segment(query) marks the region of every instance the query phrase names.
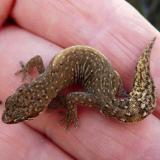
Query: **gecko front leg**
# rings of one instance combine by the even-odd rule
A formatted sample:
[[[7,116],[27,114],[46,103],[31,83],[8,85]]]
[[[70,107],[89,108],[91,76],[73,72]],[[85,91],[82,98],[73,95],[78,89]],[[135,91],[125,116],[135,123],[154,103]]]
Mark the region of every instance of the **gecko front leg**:
[[[22,62],[20,62],[21,68],[21,69],[16,72],[15,75],[17,75],[21,73],[23,74],[22,81],[26,79],[27,76],[30,76],[30,73],[34,67],[36,68],[39,74],[43,73],[45,70],[45,69],[42,58],[40,57],[42,56],[37,55],[32,58],[25,64]]]

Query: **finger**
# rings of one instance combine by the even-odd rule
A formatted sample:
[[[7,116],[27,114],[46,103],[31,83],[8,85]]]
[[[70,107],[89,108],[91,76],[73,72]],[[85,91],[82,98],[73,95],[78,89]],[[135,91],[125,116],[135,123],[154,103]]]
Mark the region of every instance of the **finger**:
[[[4,124],[0,121],[0,131],[1,129],[0,136],[0,149],[1,159],[6,160],[12,159],[13,160],[17,160],[22,159],[26,160],[27,159],[32,160],[39,159],[45,159],[50,160],[54,158],[54,159],[58,159],[71,160],[72,158],[65,153],[55,145],[42,135],[32,129],[24,124],[8,125]]]
[[[108,4],[105,0],[98,1],[94,0],[90,0],[86,2],[85,0],[77,1],[67,1],[63,0],[61,1],[57,0],[53,2],[54,1],[48,0],[34,0],[22,1],[18,0],[14,8],[12,15],[13,17],[19,25],[56,43],[65,47],[68,45],[82,43],[95,45],[99,42],[98,46],[107,44],[107,42],[111,43],[112,41],[117,40],[122,41],[120,45],[124,45],[125,42],[129,42],[133,45],[128,47],[132,47],[145,38],[146,40],[152,38],[152,34],[158,34],[158,32],[135,10],[126,2],[121,0],[114,0]],[[45,14],[41,11],[45,10]],[[135,41],[136,38],[139,41]],[[103,48],[106,46],[102,46]],[[23,18],[28,17],[30,18]],[[105,40],[107,41],[100,41]]]
[[[56,112],[52,113],[51,112],[43,113],[33,120],[28,122],[30,126],[44,134],[48,137],[59,146],[72,155],[78,159],[124,159],[127,152],[127,157],[135,159],[141,158],[144,159],[151,157],[158,160],[159,156],[160,138],[159,139],[160,128],[159,121],[155,116],[150,116],[142,122],[137,123],[128,125],[115,122],[109,118],[107,119],[99,114],[86,109],[85,109],[84,113],[81,108],[79,114],[80,120],[80,127],[77,129],[71,128],[67,131],[61,126],[60,126],[58,121],[60,118]],[[42,56],[46,57],[47,62],[59,48],[52,44],[42,39],[14,27],[9,27],[0,33],[0,52],[2,56],[0,66],[7,70],[0,70],[1,80],[3,88],[1,89],[0,96],[4,95],[6,96],[10,95],[13,90],[13,88],[17,88],[19,84],[17,82],[18,78],[13,76],[14,70],[18,68],[18,61],[24,59],[24,60],[33,56],[35,52],[42,53]],[[7,48],[8,44],[12,44],[12,47],[8,47]],[[10,80],[13,84],[9,86]],[[10,78],[9,82],[7,80]]]
[[[149,117],[142,121],[138,123],[126,124],[117,122],[112,119],[106,118],[101,115],[90,110],[85,110],[83,113],[83,110],[79,109],[79,121],[80,125],[78,129],[70,127],[67,131],[59,123],[59,118],[56,113],[49,114],[43,113],[32,121],[27,122],[30,126],[43,133],[45,132],[46,136],[48,137],[67,152],[78,159],[84,159],[82,160],[91,159],[108,159],[113,160],[118,159],[123,160],[125,156],[127,160],[128,159],[139,159],[140,156],[142,159],[146,159],[151,156],[153,159],[158,160],[159,156],[159,149],[160,145],[159,144],[160,140],[159,136],[160,130],[159,124],[159,120],[152,116]]]
[[[98,1],[94,0],[84,1],[86,0],[76,1],[61,1],[57,0],[53,2],[54,1],[48,0],[34,0],[22,1],[18,0],[12,13],[13,17],[19,25],[31,31],[64,47],[71,45],[78,44],[87,44],[92,46],[102,51],[107,57],[116,70],[118,71],[124,80],[125,85],[128,90],[131,90],[133,80],[134,70],[138,56],[142,53],[143,49],[150,40],[155,36],[157,36],[156,43],[152,52],[151,63],[151,70],[155,83],[156,87],[156,91],[158,99],[158,105],[160,102],[160,81],[159,77],[160,73],[160,68],[158,64],[160,63],[160,54],[158,54],[160,47],[159,42],[160,44],[159,32],[150,24],[132,7],[125,1],[119,0],[120,1],[114,0],[108,4],[105,0]],[[157,115],[160,115],[160,108],[157,108]],[[45,10],[45,14],[41,11]]]
[[[14,1],[15,0],[1,0],[0,5],[0,27],[7,18],[13,5]]]
[[[50,159],[62,159],[71,160],[72,158],[65,153],[55,145],[52,143],[42,135],[23,124],[10,125],[6,125],[0,122],[0,146],[1,159],[15,159],[36,159]],[[13,27],[7,28],[0,33],[0,42],[1,40],[0,49],[0,65],[2,69],[0,71],[0,98],[4,100],[19,86],[21,82],[21,78],[15,77],[14,72],[20,67],[18,64],[19,60],[23,59],[27,59],[30,54],[28,54],[29,48],[31,49],[34,45],[35,48],[31,51],[33,55],[36,53],[41,52],[43,57],[46,53],[46,49],[50,55],[53,50],[51,49],[53,45],[47,42],[48,46],[42,43],[46,41],[41,40],[41,45],[32,41],[32,43],[28,43],[31,39],[31,35],[21,31],[22,30],[17,30]],[[24,40],[21,45],[17,40]],[[55,51],[59,49],[55,46]],[[1,105],[1,111],[4,106]],[[8,45],[13,46],[8,48]]]
[[[20,65],[19,62],[22,61],[26,62],[28,60],[32,57],[40,53],[45,63],[46,64],[53,55],[53,54],[57,52],[61,49],[60,48],[42,39],[25,32],[22,30],[18,29],[15,27],[5,27],[7,28],[0,32],[0,39],[2,40],[0,44],[1,48],[0,58],[0,64],[3,69],[0,70],[0,78],[2,79],[0,82],[0,86],[3,86],[3,88],[7,89],[0,92],[1,95],[0,100],[4,101],[6,97],[10,95],[22,82],[21,81],[21,77],[15,76],[15,72],[20,69]],[[8,45],[12,45],[11,49],[10,51]],[[36,42],[40,41],[42,45],[40,45]],[[28,42],[32,39],[32,43]],[[19,42],[23,40],[23,43]],[[53,45],[54,47],[54,53],[53,50]],[[7,78],[9,81],[6,82]],[[18,33],[18,34],[15,33],[19,32]],[[5,37],[6,39],[3,38]],[[46,52],[47,49],[47,54]]]

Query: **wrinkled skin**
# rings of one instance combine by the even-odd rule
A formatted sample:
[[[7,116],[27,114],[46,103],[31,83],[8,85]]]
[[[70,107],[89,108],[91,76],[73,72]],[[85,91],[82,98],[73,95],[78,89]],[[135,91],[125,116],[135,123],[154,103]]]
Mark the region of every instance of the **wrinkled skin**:
[[[141,122],[132,124],[126,124],[118,123],[108,118],[104,118],[97,112],[92,110],[79,108],[80,120],[80,127],[77,129],[71,128],[67,131],[58,123],[59,119],[59,114],[55,111],[42,114],[35,119],[26,123],[21,123],[14,125],[6,125],[1,122],[0,129],[0,147],[1,159],[6,160],[10,159],[14,160],[21,159],[37,159],[61,159],[65,160],[80,159],[102,159],[117,160],[132,159],[136,160],[143,159],[150,159],[159,160],[160,137],[160,133],[159,116],[160,118],[159,101],[160,90],[159,79],[160,72],[159,68],[160,60],[159,54],[160,50],[159,32],[143,19],[140,14],[125,2],[127,1],[114,0],[109,3],[105,0],[99,1],[95,0],[81,1],[51,1],[47,0],[43,1],[35,0],[19,1],[15,3],[14,8],[10,14],[16,22],[15,26],[5,27],[1,28],[0,37],[0,100],[4,101],[21,83],[21,77],[14,76],[14,72],[20,68],[18,64],[20,60],[26,61],[36,54],[41,54],[47,65],[53,54],[62,49],[53,44],[66,47],[76,44],[86,44],[91,45],[103,52],[122,77],[129,92],[132,87],[132,80],[136,63],[140,53],[153,36],[158,36],[151,56],[151,72],[155,81],[158,100],[156,114],[150,116]],[[4,18],[8,15],[10,0],[2,0],[0,4],[2,9],[0,23],[4,22]],[[1,113],[5,106],[1,105]],[[20,27],[24,27],[22,31]]]

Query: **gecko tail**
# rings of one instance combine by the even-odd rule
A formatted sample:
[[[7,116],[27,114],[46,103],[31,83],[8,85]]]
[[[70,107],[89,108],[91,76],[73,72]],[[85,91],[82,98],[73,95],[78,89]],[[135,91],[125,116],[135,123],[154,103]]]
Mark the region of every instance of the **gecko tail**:
[[[154,44],[156,37],[154,37],[151,42],[147,45],[139,59],[136,66],[136,72],[134,77],[133,88],[131,92],[129,94],[128,98],[121,99],[117,100],[116,98],[115,103],[115,107],[112,113],[115,113],[112,116],[122,121],[127,122],[132,122],[139,121],[143,119],[154,111],[156,105],[155,104],[155,88],[154,83],[152,79],[152,77],[150,73],[150,54]]]
[[[156,37],[154,37],[146,47],[143,52],[143,53],[140,57],[137,63],[135,77],[134,76],[133,88],[131,92],[129,94],[128,113],[130,113],[128,117],[127,118],[128,121],[138,121],[144,118],[153,112],[155,108],[155,88],[154,83],[152,77],[150,73],[150,54],[156,39]]]
[[[143,53],[145,54],[149,54],[150,56],[151,51],[156,40],[156,37],[154,37],[146,47],[147,48],[145,48]]]

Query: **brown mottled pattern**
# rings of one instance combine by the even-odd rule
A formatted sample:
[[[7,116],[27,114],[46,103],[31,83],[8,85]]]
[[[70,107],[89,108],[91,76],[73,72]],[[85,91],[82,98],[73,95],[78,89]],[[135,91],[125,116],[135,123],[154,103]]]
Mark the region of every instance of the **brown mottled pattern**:
[[[81,46],[79,45],[67,48],[63,50],[54,57],[45,71],[42,60],[40,56],[36,56],[29,61],[26,65],[22,65],[22,69],[18,73],[22,72],[24,75],[31,69],[36,66],[40,74],[37,79],[33,80],[30,84],[24,84],[17,89],[15,93],[6,100],[5,106],[5,110],[2,117],[3,122],[8,123],[16,123],[36,116],[50,103],[53,98],[57,99],[66,110],[65,122],[67,127],[72,123],[76,126],[78,126],[77,108],[76,109],[77,103],[80,104],[91,107],[95,107],[102,113],[107,116],[111,116],[123,121],[129,122],[141,120],[154,110],[155,106],[154,84],[150,75],[149,60],[151,50],[155,39],[145,48],[143,55],[142,53],[137,64],[133,88],[130,94],[124,94],[123,84],[119,75],[108,62],[104,56],[99,51],[87,46]],[[84,87],[84,91],[73,92],[69,93],[65,96],[59,96],[59,91],[74,83],[80,83]]]

